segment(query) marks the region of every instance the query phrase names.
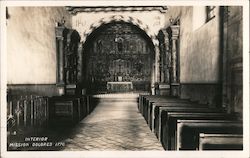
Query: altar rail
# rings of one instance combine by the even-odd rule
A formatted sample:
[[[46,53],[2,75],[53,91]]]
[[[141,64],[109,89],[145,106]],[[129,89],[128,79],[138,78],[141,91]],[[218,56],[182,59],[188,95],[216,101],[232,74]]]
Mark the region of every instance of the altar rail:
[[[7,103],[7,129],[9,134],[14,134],[28,132],[27,130],[31,129],[33,130],[37,130],[41,127],[47,126],[49,117],[48,97],[44,96],[36,96],[32,95],[26,96],[15,96],[11,95],[13,96],[8,96]]]

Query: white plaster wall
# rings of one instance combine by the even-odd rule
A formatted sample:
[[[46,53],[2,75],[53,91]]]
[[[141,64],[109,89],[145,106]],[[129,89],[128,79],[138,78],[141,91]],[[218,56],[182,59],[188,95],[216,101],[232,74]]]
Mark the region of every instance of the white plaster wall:
[[[180,80],[181,83],[218,83],[220,79],[220,60],[221,51],[220,53],[219,28],[219,11],[217,6],[216,11],[216,15],[213,19],[206,23],[199,24],[199,27],[194,29],[194,24],[198,23],[204,20],[202,16],[198,20],[199,15],[194,15],[197,10],[193,10],[193,7],[170,7],[166,15],[166,22],[165,26],[168,27],[170,24],[168,19],[172,18],[175,19],[180,18]]]
[[[64,15],[66,22],[66,26],[70,26],[71,21],[70,16],[64,7],[8,7],[8,11],[9,17],[7,23],[7,80],[8,84],[52,84],[56,83],[56,53],[55,30],[56,22],[60,21]]]

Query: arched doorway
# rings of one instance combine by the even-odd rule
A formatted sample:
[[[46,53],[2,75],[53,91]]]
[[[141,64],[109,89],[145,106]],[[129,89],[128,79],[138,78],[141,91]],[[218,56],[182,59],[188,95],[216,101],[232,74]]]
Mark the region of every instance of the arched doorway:
[[[139,27],[127,22],[120,21],[118,22],[113,22],[106,24],[102,25],[91,33],[86,40],[83,46],[83,61],[82,67],[84,76],[82,79],[83,86],[86,87],[89,93],[123,92],[134,91],[150,91],[151,78],[152,72],[152,67],[154,60],[154,46],[149,36],[142,30]],[[116,88],[112,89],[113,83]]]

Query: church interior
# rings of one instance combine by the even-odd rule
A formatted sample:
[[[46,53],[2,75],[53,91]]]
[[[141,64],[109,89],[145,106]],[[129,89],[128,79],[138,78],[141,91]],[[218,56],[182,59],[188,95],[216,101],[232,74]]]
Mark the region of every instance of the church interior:
[[[243,150],[243,6],[56,6],[46,7],[42,6],[30,7],[8,6],[6,10],[7,84],[7,151],[45,151],[128,150],[136,151],[153,150],[162,151],[175,150]]]

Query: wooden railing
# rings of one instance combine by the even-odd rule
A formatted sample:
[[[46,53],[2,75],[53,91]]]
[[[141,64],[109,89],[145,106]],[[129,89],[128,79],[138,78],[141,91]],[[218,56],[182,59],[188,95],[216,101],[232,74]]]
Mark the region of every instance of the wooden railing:
[[[40,127],[47,126],[48,124],[49,114],[48,97],[40,96],[35,96],[31,95],[29,96],[8,96],[7,109],[7,126],[8,132],[12,133],[13,132],[15,133],[21,130],[24,131],[27,129],[36,129]]]

